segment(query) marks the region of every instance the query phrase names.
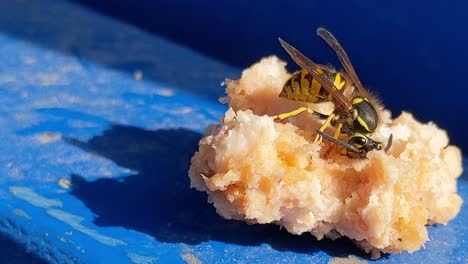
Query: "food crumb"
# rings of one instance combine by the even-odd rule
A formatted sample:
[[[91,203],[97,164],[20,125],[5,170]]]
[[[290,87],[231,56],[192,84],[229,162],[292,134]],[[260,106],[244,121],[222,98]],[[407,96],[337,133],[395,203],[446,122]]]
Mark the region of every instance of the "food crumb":
[[[63,178],[59,180],[58,183],[62,188],[69,189],[71,188],[71,182],[68,180]]]
[[[362,260],[355,256],[351,255],[347,256],[349,257],[343,258],[338,258],[340,257],[333,258],[329,260],[328,264],[367,264],[368,262],[364,260]]]
[[[182,255],[181,254],[182,259],[184,259],[187,263],[192,264],[202,264],[202,261],[199,259],[194,255],[190,253],[186,253]]]

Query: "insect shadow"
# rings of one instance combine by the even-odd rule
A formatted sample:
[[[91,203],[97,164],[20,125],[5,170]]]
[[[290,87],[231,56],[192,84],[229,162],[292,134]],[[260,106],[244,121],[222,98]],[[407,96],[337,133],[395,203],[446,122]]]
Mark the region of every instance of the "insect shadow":
[[[214,240],[226,243],[251,246],[267,243],[275,250],[303,253],[312,253],[318,251],[324,251],[333,256],[360,255],[360,251],[347,239],[340,239],[334,242],[327,240],[318,241],[309,234],[294,236],[274,225],[249,225],[240,221],[222,219],[216,212],[212,205],[207,203],[207,194],[191,189],[188,172],[191,157],[197,149],[197,145],[202,135],[186,129],[163,129],[151,131],[129,126],[114,125],[101,135],[92,138],[86,142],[71,138],[66,138],[67,142],[80,148],[111,160],[121,166],[134,170],[136,174],[120,179],[103,178],[88,182],[81,176],[75,174],[71,176],[73,188],[71,194],[78,198],[97,215],[94,221],[97,226],[119,226],[145,233],[162,242],[196,244],[206,241]]]

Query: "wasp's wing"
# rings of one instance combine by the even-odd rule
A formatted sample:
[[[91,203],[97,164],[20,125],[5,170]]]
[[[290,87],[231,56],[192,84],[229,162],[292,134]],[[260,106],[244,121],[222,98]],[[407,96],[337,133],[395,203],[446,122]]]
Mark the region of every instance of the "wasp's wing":
[[[316,64],[318,67],[326,71],[335,73],[336,72],[337,72],[335,68],[334,67],[330,65]]]
[[[323,73],[320,73],[316,70],[320,67],[292,46],[285,41],[279,38],[280,43],[296,64],[306,71],[313,75],[314,78],[321,84],[323,88],[327,90],[333,97],[344,109],[349,111],[352,107],[348,101],[341,92],[336,89],[333,83],[326,79]]]
[[[347,54],[341,46],[338,41],[330,32],[323,28],[317,28],[317,35],[318,35],[327,42],[327,44],[333,48],[337,54],[338,57],[346,72],[349,76],[358,89],[361,94],[365,94],[367,93],[358,77],[356,72],[350,61],[350,60]]]

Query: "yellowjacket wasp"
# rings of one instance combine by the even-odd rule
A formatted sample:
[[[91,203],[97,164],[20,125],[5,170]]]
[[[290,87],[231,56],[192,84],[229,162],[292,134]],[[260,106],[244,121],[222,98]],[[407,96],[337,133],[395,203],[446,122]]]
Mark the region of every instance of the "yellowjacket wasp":
[[[280,43],[296,64],[303,69],[291,77],[285,84],[279,96],[292,100],[316,103],[329,101],[334,103],[335,108],[332,114],[327,115],[314,111],[307,107],[300,107],[292,111],[281,114],[273,117],[282,120],[297,115],[305,111],[320,119],[325,120],[324,124],[317,130],[316,142],[322,137],[344,148],[345,154],[351,158],[366,158],[368,152],[375,149],[382,150],[382,144],[366,136],[374,132],[379,122],[379,112],[382,108],[381,104],[364,88],[351,63],[348,56],[335,37],[329,32],[322,28],[318,28],[316,33],[334,49],[345,71],[337,71],[331,67],[317,64],[311,60],[285,41],[279,38]],[[333,137],[324,133],[328,126],[336,127]],[[338,139],[341,134],[349,135],[347,142]],[[392,140],[391,134],[385,148],[385,152],[390,148]]]

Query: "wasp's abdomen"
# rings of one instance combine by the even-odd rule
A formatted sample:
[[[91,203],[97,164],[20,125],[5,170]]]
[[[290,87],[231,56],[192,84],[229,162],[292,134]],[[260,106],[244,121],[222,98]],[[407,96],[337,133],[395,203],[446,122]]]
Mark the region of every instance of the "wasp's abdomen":
[[[331,101],[332,97],[313,76],[306,71],[302,70],[291,77],[285,84],[280,94],[280,97],[284,97],[291,100],[307,102],[313,103],[317,103],[327,101]],[[344,86],[344,81],[341,77],[341,75],[337,73],[330,76],[335,82],[335,84],[339,90]],[[322,73],[321,69],[317,70]]]
[[[285,84],[279,96],[292,100],[316,103],[324,100],[328,96],[324,92],[320,83],[315,80],[312,75],[307,72],[303,70],[293,75]]]

